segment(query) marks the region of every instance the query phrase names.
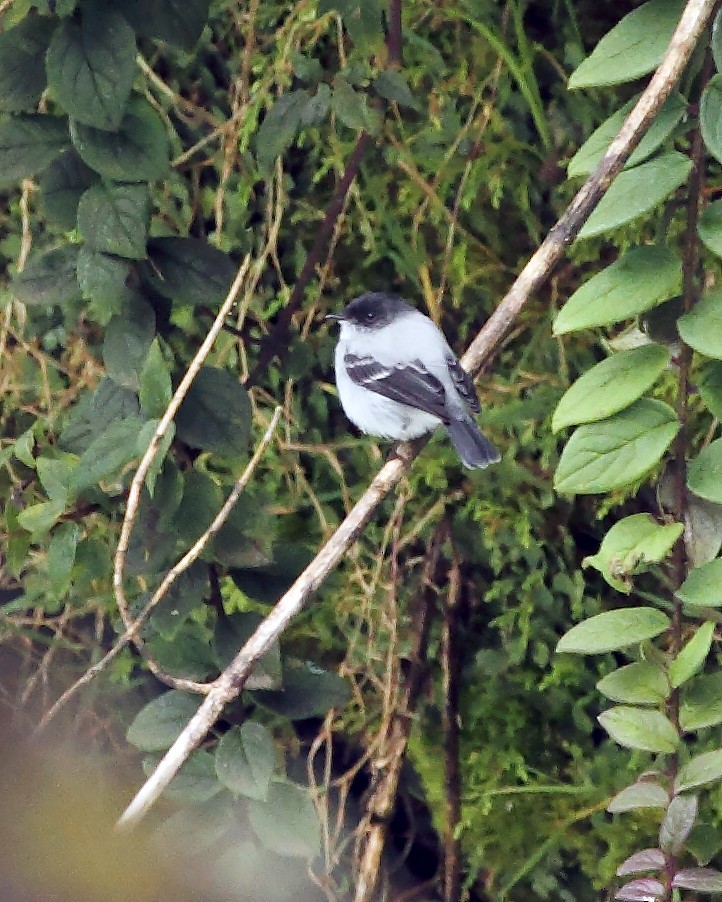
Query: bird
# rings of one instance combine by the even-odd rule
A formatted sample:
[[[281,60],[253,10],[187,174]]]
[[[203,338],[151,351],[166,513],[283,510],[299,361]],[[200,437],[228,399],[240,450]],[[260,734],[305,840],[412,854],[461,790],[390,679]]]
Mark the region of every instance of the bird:
[[[485,468],[501,459],[499,452],[481,431],[471,413],[479,413],[481,409],[472,378],[463,368],[440,330],[431,319],[396,295],[384,292],[367,292],[350,301],[344,309],[325,318],[340,323],[340,336],[335,352],[335,376],[340,402],[347,417],[364,433],[390,440],[411,440],[444,426],[463,464],[469,468]]]

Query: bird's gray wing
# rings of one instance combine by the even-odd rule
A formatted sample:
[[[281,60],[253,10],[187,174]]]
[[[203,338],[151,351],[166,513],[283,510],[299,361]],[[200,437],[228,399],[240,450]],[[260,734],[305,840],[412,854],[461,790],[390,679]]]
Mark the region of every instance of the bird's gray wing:
[[[446,391],[441,381],[424,367],[420,360],[415,360],[403,365],[391,366],[381,363],[370,356],[358,356],[347,352],[344,357],[344,363],[349,377],[354,383],[382,396],[436,416],[444,423],[448,423],[450,418],[446,405]]]
[[[453,353],[449,352],[446,356],[446,361],[452,381],[462,398],[474,413],[479,413],[481,409],[476,390],[472,377],[461,365],[459,361]]]

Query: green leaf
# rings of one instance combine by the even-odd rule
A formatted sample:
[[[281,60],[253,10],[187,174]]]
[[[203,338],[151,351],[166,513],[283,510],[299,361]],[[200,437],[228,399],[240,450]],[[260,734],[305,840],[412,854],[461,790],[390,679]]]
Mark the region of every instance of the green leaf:
[[[161,417],[170,402],[172,395],[172,387],[170,373],[157,339],[153,339],[140,372],[140,380],[139,397],[143,413],[149,417]]]
[[[378,94],[388,100],[410,108],[416,110],[420,109],[419,104],[410,91],[407,80],[402,73],[394,70],[387,70],[379,74],[373,82],[373,88]]]
[[[303,788],[295,784],[286,782],[275,782],[270,784],[266,802],[250,800],[248,806],[248,817],[254,830],[264,847],[284,857],[310,858],[318,853],[320,846],[320,827],[316,813],[308,792]]]
[[[577,236],[579,240],[596,236],[636,219],[654,208],[687,181],[692,167],[692,161],[684,154],[672,151],[634,168],[620,173],[599,203]]]
[[[3,117],[0,121],[0,187],[14,184],[45,169],[70,143],[67,119],[43,114],[27,114],[22,116]]]
[[[36,462],[38,477],[43,488],[51,500],[59,500],[65,504],[69,493],[70,476],[77,463],[70,454],[57,459],[42,457],[38,458]]]
[[[272,560],[253,566],[235,566],[230,575],[237,586],[249,597],[268,604],[274,604],[285,592],[310,562],[313,556],[306,546],[291,543],[287,541],[273,545]],[[224,545],[215,541],[214,548],[221,561],[231,563]],[[236,538],[235,545],[239,545]],[[218,538],[222,537],[222,531]]]
[[[175,423],[170,423],[158,446],[158,450],[148,470],[145,480],[146,487],[150,496],[154,495],[156,481],[163,467],[167,453],[175,437]],[[151,419],[144,424],[137,438],[136,449],[139,457],[143,456],[147,450],[159,424],[159,419]]]
[[[699,626],[694,635],[678,653],[675,659],[670,662],[669,667],[670,682],[673,688],[679,687],[702,669],[710,650],[715,627],[715,622],[709,621]]]
[[[97,5],[91,9],[85,8],[78,23],[75,19],[63,21],[57,28],[48,48],[46,66],[49,87],[62,108],[77,121],[102,129],[115,129],[120,124],[130,93],[135,72],[136,45],[134,32],[123,17],[114,10]]]
[[[222,455],[232,455],[243,454],[247,450],[250,437],[251,421],[251,407],[247,392],[239,383],[236,377],[224,370],[205,366],[199,372],[179,410],[176,419],[177,436],[188,445]]]
[[[691,832],[686,845],[687,850],[693,855],[699,865],[707,865],[715,855],[719,852],[722,847],[722,835],[717,828],[709,824],[701,823],[697,823]]]
[[[699,675],[682,687],[681,693],[680,716],[680,727],[686,732],[694,731],[711,726],[722,723],[722,672]]]
[[[722,779],[722,748],[694,756],[681,768],[675,780],[674,789],[676,793],[684,792]]]
[[[137,436],[144,422],[138,418],[130,418],[109,423],[105,431],[91,442],[87,449],[81,456],[77,466],[71,475],[70,482],[71,490],[79,492],[104,480],[116,476],[127,463],[138,456],[136,448]]]
[[[599,423],[580,426],[571,437],[563,451],[556,471],[554,483],[558,492],[581,494],[601,493],[635,482],[656,465],[674,438],[679,428],[679,423],[673,410],[667,405],[657,400],[641,399],[632,406]]]
[[[700,396],[708,409],[717,419],[722,419],[722,362],[714,361],[708,361],[701,369],[697,381],[697,385]]]
[[[113,313],[119,313],[124,306],[133,304],[138,295],[128,286],[131,278],[131,265],[127,259],[93,251],[87,245],[80,248],[77,260],[77,279],[83,295],[94,302],[96,317],[103,323],[108,322]],[[106,316],[102,317],[101,311],[105,312]]]
[[[84,164],[74,149],[70,149],[54,160],[41,176],[39,184],[43,212],[48,221],[67,231],[76,227],[77,209],[80,198],[85,191],[97,181],[97,174]]]
[[[722,506],[702,499],[689,492],[687,503],[687,523],[685,541],[688,559],[691,566],[696,568],[713,560],[719,553],[722,546]]]
[[[117,185],[101,184],[88,189],[81,198],[78,207],[78,227],[88,246],[93,250],[133,259],[143,259],[146,254],[146,243],[149,215],[149,193],[147,184]]]
[[[217,619],[214,639],[217,654],[223,670],[232,661],[263,620],[260,614],[249,611],[234,614]],[[247,689],[276,689],[282,686],[282,670],[280,646],[276,639],[269,649],[255,664],[246,684]]]
[[[568,84],[569,90],[622,83],[634,80],[652,71],[659,65],[668,46],[684,5],[680,0],[650,0],[627,15],[599,41],[591,55],[582,62],[573,73]]]
[[[271,175],[275,161],[293,142],[301,126],[303,113],[310,99],[308,90],[295,90],[287,93],[278,98],[265,117],[256,135],[256,155],[260,172],[267,177]]]
[[[632,704],[652,704],[659,705],[669,697],[671,689],[668,679],[662,669],[645,661],[640,661],[622,667],[609,674],[597,683],[597,689],[606,696],[614,701]]]
[[[381,13],[381,5],[379,0],[320,0],[317,6],[317,15],[321,16],[331,10],[335,10],[341,15],[343,22],[356,49],[363,52],[380,43],[383,37]]]
[[[695,823],[698,809],[698,800],[696,795],[674,795],[670,803],[660,826],[659,837],[660,848],[668,855],[678,855],[682,852],[685,843]]]
[[[142,300],[137,299],[131,305],[127,305],[122,315],[112,317],[107,327],[103,347],[103,361],[109,376],[118,384],[135,391],[139,390],[141,373],[155,335],[155,317],[152,307]]]
[[[350,694],[347,682],[336,674],[322,669],[308,662],[301,664],[285,662],[283,670],[283,691],[259,690],[253,693],[254,701],[275,713],[293,720],[297,720],[326,715],[331,708],[345,706]]]
[[[636,607],[619,609],[602,613],[587,619],[571,628],[560,640],[556,648],[557,653],[597,654],[620,649],[655,637],[668,629],[670,625],[670,619],[659,610],[649,607]]]
[[[211,647],[206,628],[192,620],[185,622],[170,641],[159,634],[148,641],[148,650],[163,671],[176,678],[200,681],[216,676],[219,672],[219,665]]]
[[[722,257],[722,200],[717,200],[707,205],[703,210],[699,218],[697,227],[699,236],[702,241],[708,249],[718,257]]]
[[[208,569],[206,564],[201,561],[196,561],[179,575],[166,595],[153,610],[150,620],[154,628],[167,640],[174,639],[191,613],[201,606],[208,589]]]
[[[318,86],[315,94],[309,98],[303,110],[301,118],[301,125],[305,127],[319,125],[326,119],[330,108],[331,100],[331,90],[327,84],[323,83]]]
[[[669,803],[669,795],[666,789],[652,780],[644,779],[638,781],[623,789],[615,796],[607,807],[608,811],[612,813],[620,813],[641,808],[666,808]]]
[[[691,461],[688,467],[688,486],[695,494],[704,499],[717,503],[722,503],[722,439],[717,439],[701,451],[699,455]]]
[[[593,277],[577,289],[558,314],[554,323],[554,334],[558,335],[593,326],[605,325],[633,317],[675,296],[681,288],[682,272],[681,262],[671,250],[661,245],[647,245],[630,249],[615,262]]]
[[[31,306],[50,306],[56,304],[61,305],[80,298],[80,289],[76,275],[76,267],[79,249],[77,245],[66,245],[41,252],[30,257],[24,270],[12,280],[12,293],[24,303]]]
[[[114,0],[114,8],[128,20],[138,34],[179,46],[187,50],[192,50],[201,35],[208,18],[210,0],[153,0],[152,4],[144,0]]]
[[[627,593],[631,590],[631,575],[646,570],[645,564],[662,562],[684,531],[683,525],[678,523],[659,524],[650,515],[642,513],[629,516],[619,521],[612,527],[604,538],[598,553],[583,560],[583,567],[591,566],[598,570],[609,584],[620,591]]]
[[[693,569],[675,594],[684,604],[699,605],[707,607],[722,607],[722,558],[718,558],[708,563]]]
[[[72,142],[82,159],[89,167],[107,178],[119,181],[132,182],[154,181],[166,175],[169,167],[169,141],[163,124],[158,115],[145,100],[136,99],[131,101],[117,131],[108,132],[71,119],[70,134]]]
[[[219,486],[210,476],[199,470],[191,469],[184,475],[182,499],[169,528],[187,545],[194,543],[210,524],[223,504],[223,497]]]
[[[128,741],[137,748],[143,751],[165,751],[171,746],[192,716],[198,711],[199,700],[194,696],[173,689],[159,696],[143,707],[132,722],[126,734]]]
[[[80,527],[75,523],[70,522],[61,524],[54,532],[48,550],[48,578],[51,586],[56,592],[60,592],[66,588],[75,560],[80,533]]]
[[[144,277],[149,284],[162,295],[181,305],[214,305],[221,302],[227,295],[236,274],[236,266],[226,254],[204,241],[194,238],[165,237],[152,239],[148,245],[149,266],[144,270]]]
[[[209,800],[221,792],[223,788],[215,773],[215,764],[213,755],[204,748],[193,752],[182,766],[166,790],[165,795],[171,800],[187,805],[198,805]],[[143,763],[143,769],[147,776],[151,775],[157,765],[157,761],[146,759]]]
[[[56,499],[33,505],[25,509],[18,514],[18,524],[24,529],[33,534],[34,541],[49,531],[65,511],[65,501],[61,499]]]
[[[569,178],[588,175],[594,170],[603,157],[612,141],[617,135],[640,95],[636,95],[595,130],[568,163],[567,174]],[[680,94],[675,92],[670,96],[636,149],[624,165],[624,169],[632,168],[650,157],[669,136],[686,111],[686,101]]]
[[[660,753],[670,753],[675,751],[679,743],[679,738],[675,728],[671,721],[659,711],[627,706],[618,706],[600,714],[598,720],[602,726],[617,743],[625,747]]]
[[[680,336],[686,343],[699,352],[716,359],[722,359],[722,290],[706,293],[690,312],[683,315],[678,321],[678,328]]]
[[[14,112],[36,107],[42,93],[46,86],[44,66],[44,57],[56,24],[50,19],[45,17],[30,15],[17,25],[0,34],[0,110],[7,112]]]
[[[266,800],[271,778],[276,765],[277,758],[272,736],[264,726],[254,721],[247,721],[240,727],[234,727],[223,736],[217,747],[215,758],[216,772],[219,780],[235,794],[258,800]]]
[[[373,135],[378,133],[382,119],[378,111],[368,106],[366,95],[355,90],[343,77],[336,75],[333,81],[331,108],[343,124],[355,130],[363,129]]]
[[[557,406],[552,419],[552,430],[556,432],[565,427],[603,419],[627,407],[639,398],[652,385],[667,366],[669,359],[669,350],[659,345],[651,344],[615,354],[599,363],[579,378],[566,392]]]
[[[708,151],[716,158],[718,162],[722,162],[722,75],[716,74],[710,80],[703,91],[700,103],[700,127],[703,140]]]
[[[710,46],[716,69],[722,72],[722,15],[719,10],[716,15],[713,23]]]

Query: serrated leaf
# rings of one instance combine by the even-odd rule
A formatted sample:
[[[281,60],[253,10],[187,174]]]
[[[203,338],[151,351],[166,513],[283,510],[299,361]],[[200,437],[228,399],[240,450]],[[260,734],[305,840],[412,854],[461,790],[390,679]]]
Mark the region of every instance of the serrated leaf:
[[[652,71],[659,65],[668,46],[683,9],[682,0],[651,0],[628,14],[601,39],[591,54],[575,70],[568,83],[569,89],[574,89],[622,83],[633,80]]]
[[[552,418],[552,430],[556,432],[565,427],[604,419],[630,405],[645,393],[664,370],[669,360],[669,350],[659,345],[652,344],[615,354],[594,366],[577,380],[565,393],[559,402]]]
[[[71,474],[70,483],[71,490],[78,492],[109,478],[116,476],[127,463],[138,456],[136,447],[138,434],[143,426],[143,421],[138,418],[130,418],[110,423],[102,434],[96,437],[81,456],[76,467]]]
[[[248,394],[235,377],[224,370],[205,366],[199,372],[179,410],[176,419],[177,436],[190,446],[225,455],[243,454],[247,449],[250,437],[251,419],[251,409]]]
[[[656,782],[644,780],[640,780],[618,792],[606,808],[611,813],[620,813],[641,808],[666,808],[669,803],[669,796],[666,790]]]
[[[236,266],[226,254],[204,241],[194,238],[164,237],[152,239],[147,246],[150,265],[144,272],[144,276],[150,285],[161,294],[179,305],[215,305],[226,297],[236,273]]]
[[[637,481],[657,464],[677,433],[679,425],[675,412],[667,405],[657,400],[641,399],[632,406],[601,422],[578,427],[563,450],[554,479],[555,488],[560,493],[587,494],[606,492]]]
[[[682,687],[679,722],[682,730],[689,732],[722,723],[722,672],[698,675]]]
[[[108,132],[74,120],[70,124],[70,135],[74,146],[85,163],[92,169],[108,179],[127,182],[151,182],[163,177],[168,171],[170,146],[164,126],[158,115],[145,100],[136,99],[131,101],[117,131]]]
[[[702,498],[715,503],[722,503],[722,439],[717,439],[701,451],[699,455],[691,461],[688,467],[688,486],[695,494]]]
[[[114,185],[104,183],[88,189],[81,198],[78,207],[78,227],[88,246],[93,250],[132,259],[143,259],[146,254],[146,243],[150,210],[148,186],[144,184]]]
[[[624,747],[659,753],[672,753],[679,745],[679,737],[672,722],[660,711],[628,706],[618,706],[598,715],[598,721],[616,742]]]
[[[670,619],[659,610],[649,607],[638,607],[621,609],[601,613],[574,626],[560,640],[555,651],[559,653],[598,654],[623,648],[655,637],[668,629],[670,625]]]
[[[692,569],[687,577],[675,594],[683,603],[691,605],[698,605],[706,607],[722,607],[722,558],[718,558],[699,567]]]
[[[296,784],[285,782],[275,782],[270,785],[266,801],[250,800],[248,804],[248,817],[254,830],[264,847],[284,857],[310,858],[317,854],[320,844],[320,827],[316,813],[308,792]]]
[[[223,736],[216,751],[216,772],[219,780],[234,793],[258,800],[266,799],[272,775],[276,765],[276,753],[272,737],[264,726],[254,721],[247,721],[240,727],[235,727]]]
[[[350,694],[347,682],[336,674],[322,669],[310,663],[296,664],[285,662],[283,669],[283,691],[258,690],[253,693],[253,700],[275,713],[293,720],[305,719],[310,717],[323,716],[332,708],[345,705]]]
[[[694,825],[697,816],[698,806],[698,800],[696,795],[683,795],[674,795],[668,807],[660,827],[659,836],[660,849],[670,855],[678,855],[684,847],[686,840]]]
[[[260,170],[266,176],[270,175],[275,161],[292,143],[301,127],[303,114],[310,99],[309,92],[303,89],[289,92],[279,97],[266,115],[259,128],[256,137],[256,156]]]
[[[128,729],[126,736],[129,742],[141,751],[164,751],[171,746],[192,716],[198,711],[199,700],[193,696],[174,689],[157,697],[141,709]]]
[[[114,6],[130,23],[138,34],[179,46],[190,51],[200,38],[208,18],[210,0],[155,0],[150,4],[145,0],[114,0]]]
[[[621,129],[624,122],[639,98],[638,94],[599,126],[570,160],[567,167],[567,174],[569,178],[588,175],[594,170]],[[672,132],[686,111],[687,105],[685,99],[676,91],[670,96],[636,149],[624,165],[623,169],[629,169],[643,162],[654,153]]]
[[[634,220],[653,209],[687,181],[692,167],[692,162],[686,155],[673,150],[632,169],[621,172],[601,200],[577,236],[579,240],[597,236]]]
[[[718,162],[722,162],[722,74],[715,74],[705,86],[700,103],[700,127],[703,140],[708,151],[716,158]]]
[[[112,318],[107,327],[103,347],[103,360],[109,376],[119,385],[138,391],[140,386],[140,375],[155,335],[155,315],[153,309],[141,299],[137,299],[131,304],[127,305],[123,313]]]
[[[645,245],[628,250],[619,259],[589,280],[577,289],[558,314],[553,326],[554,334],[559,335],[594,326],[605,325],[634,317],[675,296],[681,288],[682,272],[681,261],[671,250],[662,245]]]
[[[671,687],[663,669],[645,661],[640,661],[622,667],[612,672],[597,683],[597,689],[606,696],[614,701],[632,704],[659,704],[665,701],[671,693]]]
[[[0,111],[13,112],[32,108],[36,106],[46,85],[44,66],[44,57],[55,27],[55,22],[45,17],[30,15],[14,27],[0,33]]]
[[[84,10],[79,20],[65,20],[56,29],[48,49],[46,65],[49,86],[63,109],[77,121],[102,129],[113,130],[120,124],[130,93],[135,72],[136,45],[134,32],[122,15],[112,9],[97,6]]]
[[[692,310],[680,317],[677,324],[680,336],[691,347],[709,357],[722,359],[722,291],[718,290],[706,294],[700,299]]]
[[[67,118],[41,114],[27,114],[21,116],[3,117],[0,121],[0,187],[11,185],[44,170],[70,143]]]
[[[669,674],[672,687],[676,689],[702,669],[710,650],[715,627],[715,622],[709,621],[699,627],[693,636],[678,653],[676,657],[669,663]]]
[[[646,569],[645,564],[660,562],[666,557],[683,531],[683,525],[678,523],[658,524],[649,514],[636,514],[619,521],[612,527],[604,538],[597,554],[583,559],[583,567],[591,566],[601,572],[607,582],[620,591],[627,593],[631,590],[630,576]]]
[[[706,363],[700,371],[697,381],[697,385],[700,396],[710,412],[718,419],[722,419],[722,363],[714,360]]]
[[[681,793],[722,779],[722,748],[712,751],[699,754],[683,765],[675,780],[675,793]]]
[[[97,181],[98,177],[96,173],[84,164],[75,150],[71,149],[62,154],[50,164],[41,177],[39,183],[43,213],[49,222],[66,230],[73,229],[76,224],[78,203],[83,193]]]
[[[651,848],[642,850],[632,855],[628,858],[618,867],[616,872],[617,876],[625,876],[646,871],[663,870],[666,866],[666,860],[662,851],[657,848]]]
[[[722,257],[722,200],[716,200],[706,206],[702,211],[699,218],[697,228],[699,236],[702,241],[707,248],[718,257]]]
[[[407,80],[402,73],[394,70],[386,70],[378,75],[373,83],[374,90],[381,96],[388,100],[410,108],[416,110],[420,109],[419,104],[410,91]]]
[[[48,250],[31,256],[24,270],[15,277],[11,283],[13,295],[29,306],[50,306],[56,304],[61,305],[80,298],[80,289],[76,275],[76,268],[79,249],[77,245],[67,245]]]
[[[709,868],[691,868],[678,871],[673,878],[672,885],[675,888],[687,889],[699,892],[710,893],[718,893],[722,892],[722,873],[717,870]]]

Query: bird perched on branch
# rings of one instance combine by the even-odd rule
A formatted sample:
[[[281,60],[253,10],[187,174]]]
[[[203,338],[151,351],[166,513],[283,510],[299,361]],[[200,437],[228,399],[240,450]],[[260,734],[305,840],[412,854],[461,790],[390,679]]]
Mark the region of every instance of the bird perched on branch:
[[[395,440],[413,440],[443,424],[464,465],[470,468],[484,468],[500,460],[500,453],[482,433],[470,412],[480,413],[480,406],[472,378],[464,369],[433,321],[397,296],[382,292],[368,292],[354,299],[339,313],[329,314],[326,318],[340,322],[340,337],[335,354],[336,381],[342,406],[349,419],[364,433]]]

